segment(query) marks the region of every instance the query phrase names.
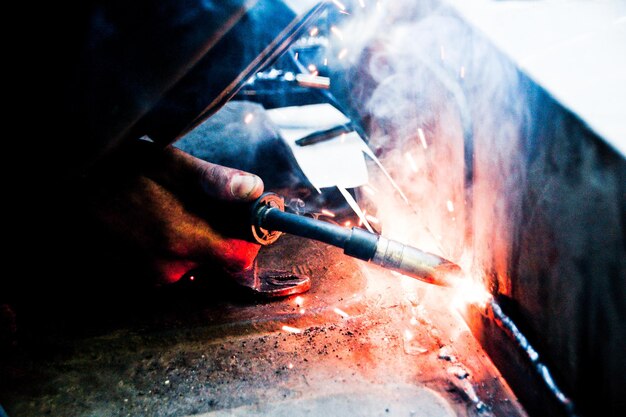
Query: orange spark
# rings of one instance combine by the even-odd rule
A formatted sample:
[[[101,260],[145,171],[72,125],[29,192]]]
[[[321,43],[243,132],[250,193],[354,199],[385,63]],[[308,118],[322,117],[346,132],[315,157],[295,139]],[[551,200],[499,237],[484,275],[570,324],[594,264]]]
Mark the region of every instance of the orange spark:
[[[411,325],[416,326],[418,323],[417,319],[413,316],[412,318],[411,316],[410,323]]]
[[[406,152],[405,155],[405,157],[408,161],[412,171],[414,172],[418,172],[418,168],[417,165],[410,152]]]
[[[299,311],[299,312],[301,315],[305,314],[305,309],[303,308],[302,307]]]
[[[301,296],[297,296],[294,301],[295,301],[296,305],[299,307],[303,305],[304,298]]]
[[[336,26],[331,26],[330,31],[341,40],[343,40],[344,39],[343,34]]]
[[[421,129],[423,128],[418,128],[418,136],[422,145],[424,149],[427,149],[428,147],[423,130]]]
[[[340,1],[336,0],[332,0],[335,5],[342,11],[344,11],[346,9],[345,5],[343,5]]]
[[[331,211],[326,209],[322,209],[321,212],[323,214],[329,217],[335,218],[333,217],[337,216]]]
[[[348,52],[348,49],[346,48],[342,48],[338,55],[338,59],[340,60],[346,57]]]
[[[313,64],[308,65],[308,70],[312,73],[317,71],[317,67]]]
[[[244,119],[244,123],[246,124],[250,124],[254,118],[254,115],[251,113],[247,113]]]
[[[334,312],[339,315],[343,317],[344,318],[349,318],[350,316],[349,314],[342,310],[336,307],[336,308],[333,309]]]
[[[281,329],[284,331],[291,333],[298,334],[302,332],[302,330],[297,328],[285,325],[283,325]]]
[[[405,340],[409,341],[413,339],[413,334],[410,330],[406,329],[405,328],[404,335]]]
[[[314,37],[315,36],[319,33],[319,31],[318,27],[313,27],[310,31],[310,36]]]
[[[381,221],[377,218],[371,215],[368,214],[365,216],[368,221],[375,224],[379,224],[380,222]]]
[[[363,186],[363,190],[368,194],[372,196],[375,196],[376,194],[376,190],[371,187],[366,185],[367,186]]]
[[[447,200],[447,207],[448,211],[452,213],[453,211],[454,213],[454,206],[452,201],[451,200]]]
[[[346,221],[344,224],[345,227],[349,227],[351,226],[351,222],[350,221]]]
[[[288,366],[289,369],[293,369],[294,366],[293,363],[289,363]]]

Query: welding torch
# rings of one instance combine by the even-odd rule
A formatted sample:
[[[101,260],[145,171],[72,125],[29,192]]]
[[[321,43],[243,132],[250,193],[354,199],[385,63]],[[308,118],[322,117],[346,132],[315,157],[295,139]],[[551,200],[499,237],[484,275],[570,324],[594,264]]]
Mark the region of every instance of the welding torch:
[[[346,255],[376,264],[404,275],[432,284],[448,287],[454,286],[454,282],[462,277],[461,268],[456,264],[446,259],[441,257],[367,231],[356,227],[349,229],[309,217],[285,212],[283,199],[274,193],[265,193],[251,207],[251,222],[254,239],[262,245],[268,245],[275,242],[283,232],[302,237],[317,240],[343,249]]]

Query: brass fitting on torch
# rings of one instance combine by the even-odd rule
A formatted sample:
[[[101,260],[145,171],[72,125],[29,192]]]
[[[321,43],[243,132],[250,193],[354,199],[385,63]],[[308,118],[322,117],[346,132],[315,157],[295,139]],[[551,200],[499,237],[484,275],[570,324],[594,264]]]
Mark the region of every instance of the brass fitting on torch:
[[[283,199],[274,193],[265,193],[252,205],[251,214],[252,233],[256,241],[262,245],[268,245],[275,242],[283,232],[320,241],[344,249],[344,254],[373,263],[402,274],[432,284],[449,287],[453,286],[455,281],[462,278],[461,268],[456,264],[442,257],[415,248],[356,227],[349,229],[318,220],[285,212]]]

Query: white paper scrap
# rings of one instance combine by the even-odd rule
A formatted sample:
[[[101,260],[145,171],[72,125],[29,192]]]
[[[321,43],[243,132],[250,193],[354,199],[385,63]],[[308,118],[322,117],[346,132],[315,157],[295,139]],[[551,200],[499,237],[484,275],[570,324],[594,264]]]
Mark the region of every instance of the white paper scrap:
[[[312,133],[348,123],[349,119],[333,106],[329,104],[315,104],[311,105],[288,107],[268,110],[267,113],[272,121],[278,126],[281,135],[292,151],[300,167],[314,187],[319,189],[328,187],[339,186],[345,188],[353,188],[364,185],[369,181],[363,152],[367,146],[356,132],[347,133],[329,140],[306,146],[295,145],[296,140]]]

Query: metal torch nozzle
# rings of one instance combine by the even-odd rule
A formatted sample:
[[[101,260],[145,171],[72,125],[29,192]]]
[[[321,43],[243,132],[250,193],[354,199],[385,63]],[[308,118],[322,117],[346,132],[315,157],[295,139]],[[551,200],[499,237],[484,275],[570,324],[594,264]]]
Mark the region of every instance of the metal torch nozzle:
[[[266,193],[252,207],[252,222],[253,234],[258,242],[265,245],[272,243],[280,236],[280,232],[285,232],[302,237],[309,238],[330,244],[344,249],[345,254],[362,260],[369,261],[386,268],[431,284],[450,287],[462,276],[460,266],[441,257],[364,230],[359,228],[348,229],[315,219],[283,212],[284,206],[281,198],[274,194]]]
[[[418,249],[384,237],[379,235],[375,253],[371,260],[371,262],[400,273],[433,284],[443,286],[452,287],[455,281],[462,277],[462,270],[458,265],[444,258],[434,254],[422,251]]]

